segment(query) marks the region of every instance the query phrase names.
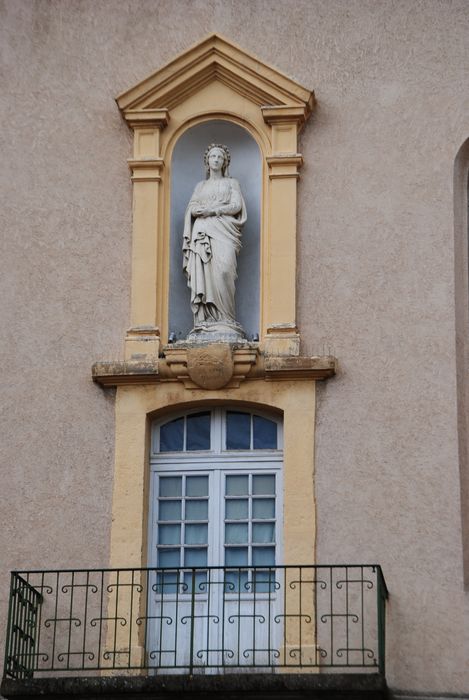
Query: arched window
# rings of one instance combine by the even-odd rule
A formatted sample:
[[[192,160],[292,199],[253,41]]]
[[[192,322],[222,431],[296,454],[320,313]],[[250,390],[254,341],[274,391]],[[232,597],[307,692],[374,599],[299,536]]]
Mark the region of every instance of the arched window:
[[[269,665],[272,661],[272,652],[280,645],[283,632],[281,624],[271,623],[276,613],[281,621],[282,596],[278,595],[278,566],[281,562],[282,506],[282,424],[279,416],[236,407],[216,407],[204,410],[196,409],[157,421],[152,425],[149,554],[150,566],[155,568],[150,577],[150,620],[147,631],[149,654],[154,654],[160,667],[188,667],[190,658],[198,665],[211,667],[240,664],[240,658],[248,658],[256,648],[256,663]],[[188,620],[194,621],[192,643],[187,633]]]
[[[217,566],[271,566],[280,563],[281,527],[282,423],[277,416],[230,407],[191,411],[155,422],[152,429],[151,465],[150,544],[149,560],[152,567],[167,568]],[[177,576],[173,570],[168,582]]]

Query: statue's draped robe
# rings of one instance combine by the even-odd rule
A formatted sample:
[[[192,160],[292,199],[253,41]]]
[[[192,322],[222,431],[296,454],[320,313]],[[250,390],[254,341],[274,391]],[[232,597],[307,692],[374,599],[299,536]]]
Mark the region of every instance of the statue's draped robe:
[[[186,211],[183,241],[183,266],[191,292],[191,306],[194,316],[195,325],[217,323],[235,324],[235,281],[237,277],[237,254],[241,246],[241,228],[246,220],[246,208],[237,180],[225,177],[214,181],[207,180],[197,184]],[[219,216],[197,217],[191,213],[196,206],[219,211]]]

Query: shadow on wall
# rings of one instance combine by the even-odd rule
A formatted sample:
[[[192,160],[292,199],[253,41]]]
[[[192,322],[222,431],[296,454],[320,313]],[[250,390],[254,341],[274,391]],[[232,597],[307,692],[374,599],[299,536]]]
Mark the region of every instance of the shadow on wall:
[[[469,590],[469,275],[468,271],[469,219],[468,213],[469,201],[469,137],[460,148],[455,160],[454,173],[454,214],[455,234],[454,247],[455,274],[456,352],[457,374],[458,430],[461,503],[463,560],[464,564],[464,581],[466,590]]]

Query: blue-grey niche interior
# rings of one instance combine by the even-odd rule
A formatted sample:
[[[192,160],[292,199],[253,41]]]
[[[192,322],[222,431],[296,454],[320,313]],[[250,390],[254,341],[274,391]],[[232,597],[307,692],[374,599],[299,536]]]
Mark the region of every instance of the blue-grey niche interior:
[[[248,219],[242,231],[242,248],[238,257],[238,277],[236,285],[236,319],[243,327],[249,340],[259,331],[260,245],[261,171],[261,155],[257,143],[245,129],[229,121],[213,120],[192,127],[181,136],[174,149],[171,166],[170,259],[169,320],[169,333],[174,332],[177,340],[184,339],[193,327],[193,318],[190,306],[190,293],[182,267],[182,246],[185,210],[197,182],[205,178],[204,153],[209,143],[221,143],[227,145],[231,154],[230,175],[239,181],[246,204]]]

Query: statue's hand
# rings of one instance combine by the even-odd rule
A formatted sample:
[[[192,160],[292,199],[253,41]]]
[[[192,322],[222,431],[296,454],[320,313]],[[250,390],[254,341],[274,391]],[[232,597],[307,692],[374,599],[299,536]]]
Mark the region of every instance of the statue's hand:
[[[192,213],[194,216],[203,217],[207,217],[214,214],[213,213],[210,209],[200,206],[196,206],[192,208]]]
[[[204,218],[212,216],[217,216],[221,213],[217,210],[208,208],[198,207],[193,210],[193,215]]]

